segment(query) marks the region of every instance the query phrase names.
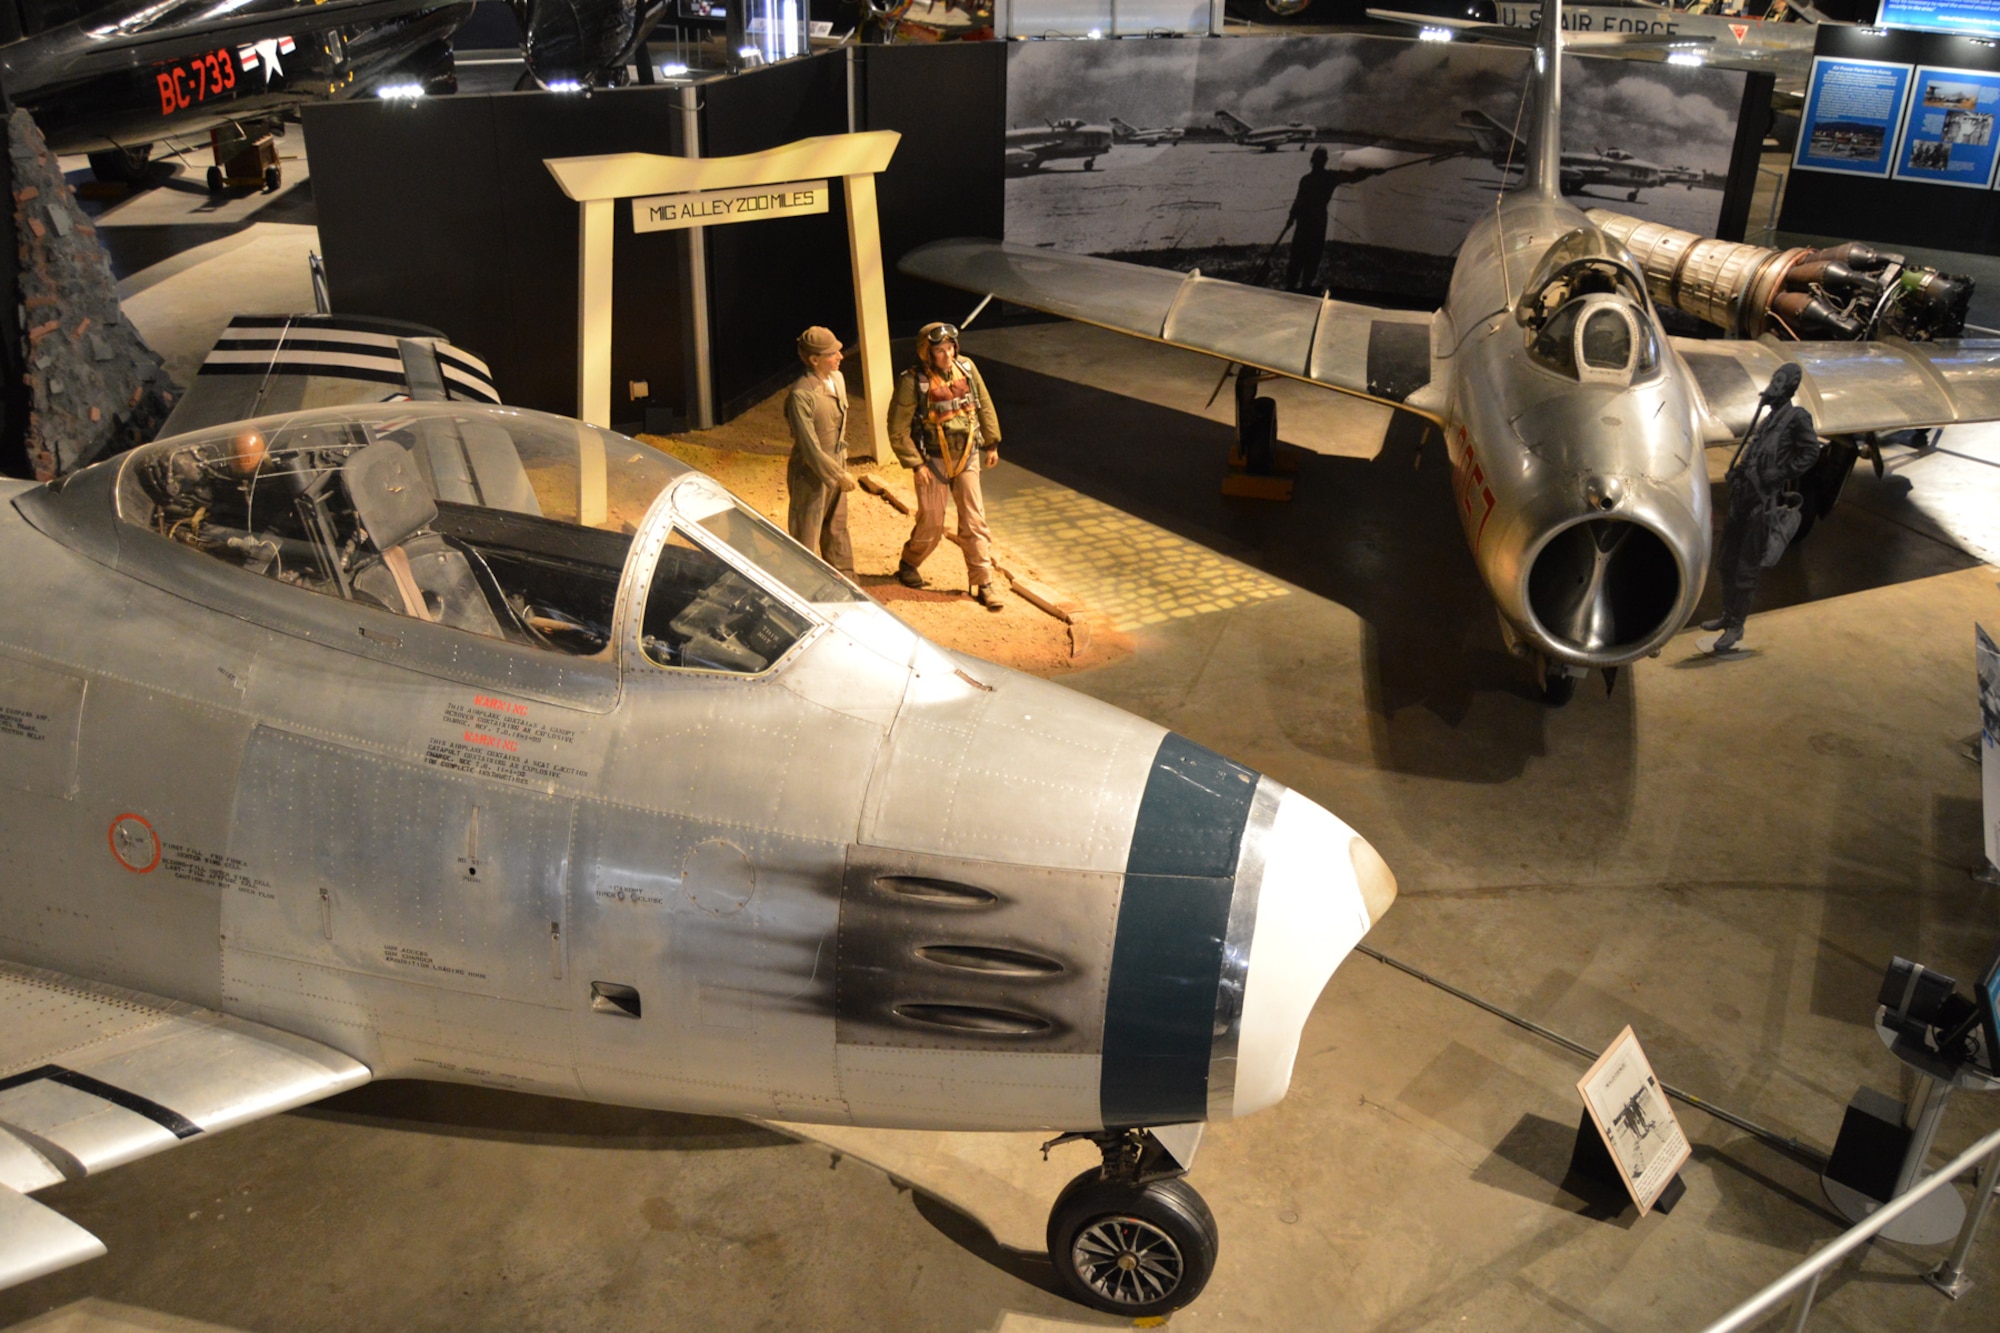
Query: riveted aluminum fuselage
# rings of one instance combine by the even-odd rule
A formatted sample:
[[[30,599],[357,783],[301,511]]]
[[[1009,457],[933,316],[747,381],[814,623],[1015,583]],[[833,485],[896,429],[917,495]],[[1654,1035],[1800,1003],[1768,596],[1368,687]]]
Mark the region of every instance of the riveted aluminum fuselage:
[[[1649,302],[1639,311],[1660,346],[1659,370],[1627,385],[1582,383],[1538,362],[1529,353],[1527,332],[1513,314],[1530,279],[1553,242],[1590,222],[1570,204],[1523,193],[1504,197],[1495,212],[1473,226],[1459,254],[1447,303],[1436,317],[1433,334],[1433,370],[1445,398],[1443,417],[1458,512],[1471,552],[1512,640],[1556,662],[1589,667],[1617,666],[1652,653],[1686,622],[1700,594],[1708,563],[1710,509],[1697,406],[1686,369],[1663,336]],[[1531,604],[1527,582],[1534,561],[1552,539],[1577,524],[1605,520],[1637,524],[1662,541],[1673,556],[1675,585],[1657,592],[1670,611],[1641,636],[1622,643],[1583,642],[1547,626]]]
[[[651,581],[669,542],[690,540],[723,492],[697,473],[669,483],[631,535],[609,646],[588,658],[479,635],[266,579],[118,517],[116,462],[82,472],[60,492],[9,484],[0,495],[0,560],[17,573],[13,612],[0,627],[0,840],[10,859],[0,910],[0,958],[216,1009],[332,1045],[384,1077],[430,1077],[632,1105],[822,1122],[979,1129],[1179,1123],[1243,1113],[1282,1096],[1299,1030],[1318,988],[1393,893],[1393,881],[1345,826],[1280,785],[1145,720],[1057,685],[937,649],[869,600],[792,604],[811,627],[771,669],[749,676],[659,666],[641,639]],[[1261,993],[1253,956],[1258,931],[1293,947]],[[757,567],[719,542],[710,549],[753,577]]]

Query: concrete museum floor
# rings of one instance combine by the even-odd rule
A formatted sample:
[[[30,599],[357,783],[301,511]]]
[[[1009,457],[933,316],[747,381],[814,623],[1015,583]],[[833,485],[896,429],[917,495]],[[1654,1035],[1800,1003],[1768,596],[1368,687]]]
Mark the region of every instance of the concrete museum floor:
[[[1204,417],[1214,363],[1059,324],[972,335],[1006,425],[1008,463],[988,485],[997,537],[1131,636],[1134,651],[1064,683],[1157,720],[1305,791],[1367,835],[1398,873],[1403,895],[1368,944],[1595,1049],[1631,1023],[1662,1078],[1799,1142],[1790,1152],[1682,1105],[1695,1153],[1672,1215],[1615,1214],[1563,1188],[1585,1063],[1563,1049],[1358,953],[1332,979],[1306,1032],[1289,1098],[1270,1113],[1211,1128],[1192,1176],[1222,1226],[1221,1261],[1206,1294],[1170,1322],[1186,1329],[1697,1329],[1844,1229],[1815,1177],[1857,1086],[1907,1092],[1870,1024],[1880,970],[1897,953],[1969,978],[2000,934],[2000,890],[1980,883],[1979,773],[1963,746],[1978,725],[1971,626],[2000,624],[1995,438],[1968,431],[1878,480],[1862,465],[1840,510],[1769,577],[1744,660],[1713,663],[1686,633],[1606,692],[1593,677],[1565,710],[1545,710],[1501,641],[1453,519],[1442,452],[1409,423],[1297,387],[1281,395],[1283,436],[1308,447],[1289,505],[1221,498],[1227,395]],[[1054,1296],[1040,1238],[1047,1202],[1093,1150],[1036,1151],[1037,1137],[796,1130],[407,1083],[379,1085],[40,1196],[106,1240],[110,1257],[0,1294],[0,1325],[36,1329],[1054,1329],[1114,1324]],[[290,185],[258,218],[157,217],[161,191],[102,217],[136,320],[185,374],[232,310],[308,308],[309,185]],[[1814,1329],[1990,1329],[2000,1323],[2000,1234],[1988,1234],[1957,1304],[1919,1282],[1943,1250],[1878,1242],[1823,1286]],[[1961,1095],[1945,1119],[1937,1162],[2000,1123],[2000,1099]],[[861,551],[864,573],[894,553]]]

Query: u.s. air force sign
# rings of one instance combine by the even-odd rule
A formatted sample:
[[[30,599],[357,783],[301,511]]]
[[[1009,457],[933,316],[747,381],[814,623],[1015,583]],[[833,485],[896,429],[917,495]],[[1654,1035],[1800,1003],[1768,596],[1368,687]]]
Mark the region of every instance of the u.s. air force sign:
[[[829,183],[826,179],[766,186],[684,193],[633,199],[635,232],[679,229],[782,217],[822,214],[828,211]]]

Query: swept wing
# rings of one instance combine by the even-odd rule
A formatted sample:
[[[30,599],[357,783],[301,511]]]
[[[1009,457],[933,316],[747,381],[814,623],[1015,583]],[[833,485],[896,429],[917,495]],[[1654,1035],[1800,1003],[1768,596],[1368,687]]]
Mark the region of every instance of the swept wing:
[[[983,240],[949,240],[920,247],[901,260],[902,272],[1124,333],[1206,353],[1271,372],[1405,408],[1438,420],[1428,405],[1408,400],[1431,379],[1429,316],[1252,287],[1233,282],[1126,263]]]
[[[1855,342],[1836,341],[1712,340],[1673,338],[1672,343],[1688,365],[1712,426],[1710,441],[1736,440],[1748,429],[1759,392],[1782,363],[1795,362],[1804,374],[1797,401],[1811,410],[1819,434],[1830,436],[2000,419],[2000,340],[1941,340],[1917,344],[1895,339]]]
[[[94,1173],[366,1083],[369,1069],[327,1046],[198,1007],[10,963],[0,963],[0,1287],[10,1286],[106,1253],[100,1240],[27,1195],[48,1186]]]

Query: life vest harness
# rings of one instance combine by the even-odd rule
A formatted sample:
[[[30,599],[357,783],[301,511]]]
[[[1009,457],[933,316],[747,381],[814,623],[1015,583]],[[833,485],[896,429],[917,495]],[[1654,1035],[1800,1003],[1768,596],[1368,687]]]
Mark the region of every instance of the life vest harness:
[[[948,378],[937,375],[929,366],[921,363],[913,371],[920,396],[912,433],[920,455],[941,465],[936,470],[948,481],[964,472],[979,436],[977,413],[978,396],[972,385],[970,364],[960,357],[953,363],[954,374]]]

